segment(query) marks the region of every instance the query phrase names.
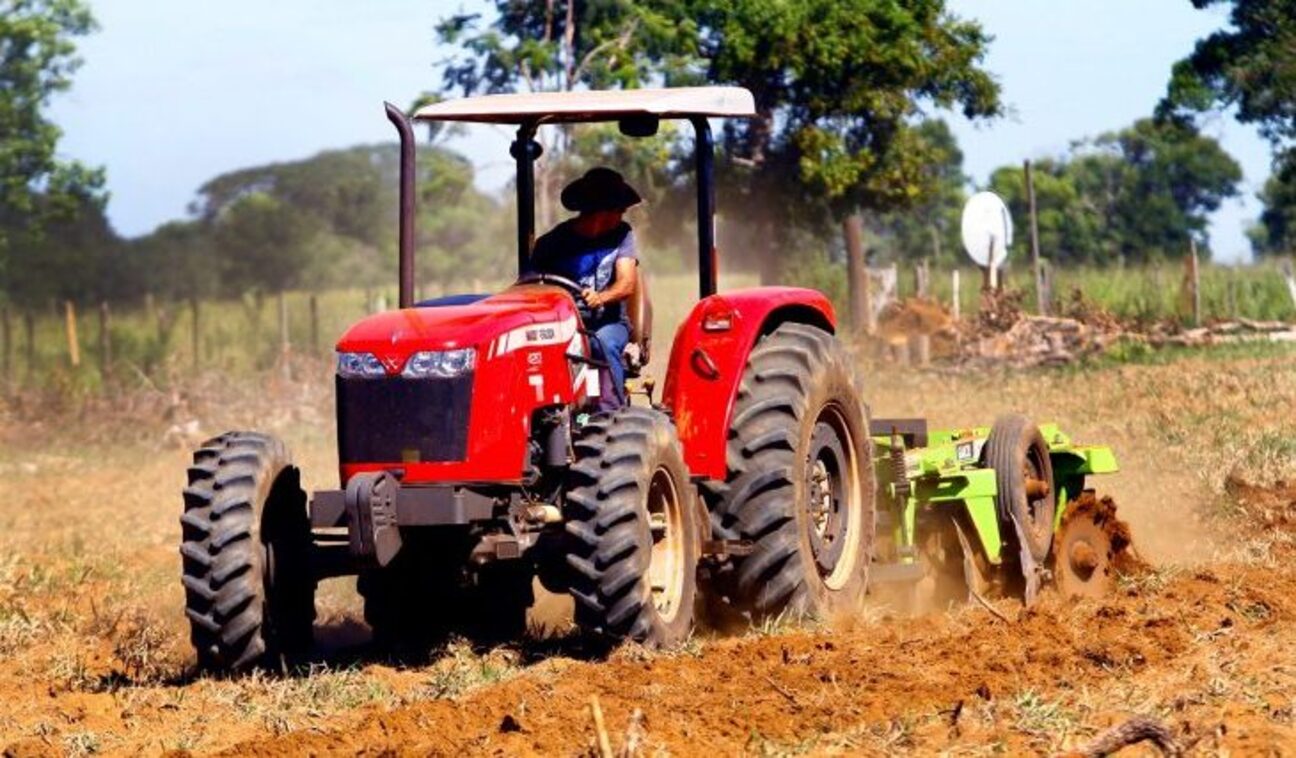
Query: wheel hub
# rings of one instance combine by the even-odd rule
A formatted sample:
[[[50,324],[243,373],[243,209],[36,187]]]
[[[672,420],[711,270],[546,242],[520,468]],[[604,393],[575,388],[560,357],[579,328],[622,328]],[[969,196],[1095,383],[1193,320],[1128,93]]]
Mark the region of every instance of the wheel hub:
[[[1036,459],[1037,452],[1032,448],[1026,455],[1022,469],[1030,523],[1025,525],[1032,533],[1032,538],[1041,543],[1047,543],[1052,529],[1049,517],[1051,510],[1048,506],[1051,493],[1048,483],[1043,477],[1043,464]]]
[[[1059,589],[1065,596],[1100,597],[1107,592],[1112,581],[1110,553],[1112,549],[1110,537],[1088,514],[1081,514],[1076,518],[1067,521],[1060,535],[1058,557],[1055,573]]]
[[[845,473],[848,461],[835,426],[828,420],[820,420],[813,429],[806,468],[806,511],[810,545],[816,566],[821,576],[829,576],[835,571],[844,551],[848,519]]]
[[[658,469],[651,479],[647,504],[648,522],[652,543],[647,577],[653,604],[662,618],[668,621],[674,618],[679,611],[684,582],[683,562],[685,558],[683,539],[681,501],[670,472],[665,469]]]

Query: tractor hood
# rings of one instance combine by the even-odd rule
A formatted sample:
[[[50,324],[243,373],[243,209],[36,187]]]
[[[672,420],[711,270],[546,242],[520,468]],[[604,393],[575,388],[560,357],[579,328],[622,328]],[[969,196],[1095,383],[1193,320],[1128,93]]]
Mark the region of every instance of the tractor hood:
[[[565,322],[576,317],[575,305],[570,295],[558,288],[541,285],[522,285],[468,304],[422,306],[374,314],[356,323],[343,334],[335,348],[340,352],[371,352],[387,366],[400,365],[414,352],[484,346],[496,338],[517,329],[544,323]]]

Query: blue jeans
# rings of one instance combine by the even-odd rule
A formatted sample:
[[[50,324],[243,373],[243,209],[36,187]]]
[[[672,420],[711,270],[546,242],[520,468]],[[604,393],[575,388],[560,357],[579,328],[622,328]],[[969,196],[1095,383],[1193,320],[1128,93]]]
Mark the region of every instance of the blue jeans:
[[[612,395],[608,396],[607,388],[602,388],[599,400],[600,410],[614,410],[625,405],[625,369],[623,353],[630,339],[628,325],[619,321],[604,325],[596,329],[591,347],[597,358],[607,363],[612,386]]]

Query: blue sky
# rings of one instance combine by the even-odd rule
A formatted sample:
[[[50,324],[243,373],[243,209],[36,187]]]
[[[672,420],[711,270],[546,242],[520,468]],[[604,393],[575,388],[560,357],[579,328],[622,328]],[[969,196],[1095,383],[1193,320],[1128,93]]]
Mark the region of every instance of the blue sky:
[[[323,149],[392,138],[380,106],[384,98],[405,106],[417,93],[441,83],[436,63],[446,54],[435,47],[433,28],[437,19],[466,5],[458,0],[381,0],[361,4],[328,0],[198,1],[90,0],[103,29],[80,44],[86,62],[72,90],[57,99],[52,115],[65,131],[61,154],[107,167],[112,195],[108,213],[119,232],[133,236],[181,216],[202,182],[222,172],[261,163],[306,157]],[[955,13],[979,19],[995,38],[985,65],[999,78],[1013,115],[984,126],[952,121],[966,155],[966,171],[979,183],[997,166],[1062,153],[1074,139],[1121,127],[1148,113],[1163,92],[1171,63],[1191,50],[1193,41],[1225,23],[1224,10],[1195,11],[1187,0],[949,0]],[[1251,129],[1221,117],[1206,126],[1242,164],[1245,174],[1242,200],[1231,201],[1212,218],[1212,243],[1218,258],[1231,261],[1248,255],[1244,229],[1259,211],[1254,196],[1268,174],[1269,150]],[[498,188],[508,175],[502,135],[481,127],[457,145],[480,161],[482,184]]]

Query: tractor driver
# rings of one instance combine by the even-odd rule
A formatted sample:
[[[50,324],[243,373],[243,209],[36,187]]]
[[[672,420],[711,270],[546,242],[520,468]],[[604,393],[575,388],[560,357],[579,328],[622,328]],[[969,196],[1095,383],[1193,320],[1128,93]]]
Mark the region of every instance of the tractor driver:
[[[614,409],[624,404],[625,367],[622,356],[631,336],[627,300],[634,294],[637,281],[637,253],[634,232],[622,218],[627,209],[641,202],[641,197],[615,170],[597,166],[565,187],[560,197],[563,206],[579,215],[560,223],[536,241],[530,263],[531,271],[560,275],[582,286],[579,306],[586,329],[597,337],[592,347],[609,368],[613,397],[604,392],[599,404],[605,409]]]

